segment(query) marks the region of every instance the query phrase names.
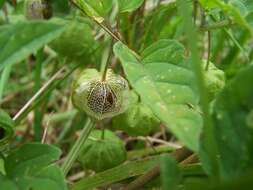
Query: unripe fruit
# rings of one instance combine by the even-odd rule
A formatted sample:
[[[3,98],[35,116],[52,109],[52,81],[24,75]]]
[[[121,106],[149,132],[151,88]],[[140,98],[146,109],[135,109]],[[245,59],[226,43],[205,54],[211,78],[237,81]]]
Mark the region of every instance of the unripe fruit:
[[[109,118],[117,115],[124,112],[128,108],[129,94],[129,89],[127,81],[122,77],[118,75],[113,74],[112,70],[107,70],[106,80],[102,81],[101,73],[98,72],[94,69],[85,69],[80,75],[74,82],[73,86],[72,99],[73,105],[90,116],[98,120],[101,120],[105,118]]]
[[[126,160],[126,151],[123,142],[112,132],[108,130],[105,130],[104,139],[101,139],[102,131],[98,130],[93,130],[95,131],[92,131],[87,141],[86,141],[78,159],[81,163],[84,168],[86,169],[90,169],[97,172],[103,171],[107,169],[109,169],[118,165],[122,163]]]
[[[84,64],[84,59],[86,63],[90,63],[90,59],[95,57],[96,59],[97,55],[98,43],[94,40],[91,27],[86,23],[80,22],[79,22],[75,20],[70,22],[69,22],[66,27],[64,32],[57,38],[50,43],[50,47],[56,51],[60,58],[66,59],[66,62],[71,63],[71,62],[80,63]]]
[[[24,6],[25,14],[26,18],[30,20],[37,20],[48,19],[52,16],[52,12],[51,7],[48,1],[46,0],[25,0]]]
[[[113,118],[113,122],[112,124],[114,129],[122,130],[123,131],[132,136],[146,136],[150,134],[153,131],[158,128],[159,124],[159,121],[149,108],[137,100],[133,92],[131,92],[131,100],[132,98],[131,104],[128,110],[124,113]]]
[[[215,97],[218,92],[225,86],[225,75],[223,71],[217,68],[214,64],[210,62],[209,65],[208,70],[205,70],[206,61],[204,61],[203,66],[204,72],[204,76],[208,92],[208,97],[210,101]]]

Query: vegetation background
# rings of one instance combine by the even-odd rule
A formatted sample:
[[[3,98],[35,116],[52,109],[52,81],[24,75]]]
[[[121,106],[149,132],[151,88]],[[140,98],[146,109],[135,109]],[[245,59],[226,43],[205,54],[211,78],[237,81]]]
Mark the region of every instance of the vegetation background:
[[[122,189],[127,190],[138,189],[156,189],[173,190],[177,189],[196,190],[208,189],[213,190],[249,190],[253,185],[253,6],[253,0],[0,0],[0,190],[51,190]],[[110,67],[119,79],[119,74],[129,82],[129,98],[122,101],[129,101],[128,109],[123,113],[101,120],[94,120],[94,114],[86,114],[84,95],[76,100],[73,94],[78,86],[88,82],[87,76],[95,74],[101,77]],[[113,102],[121,97],[122,93],[119,89],[108,101]],[[104,79],[108,84],[113,81],[108,77]]]

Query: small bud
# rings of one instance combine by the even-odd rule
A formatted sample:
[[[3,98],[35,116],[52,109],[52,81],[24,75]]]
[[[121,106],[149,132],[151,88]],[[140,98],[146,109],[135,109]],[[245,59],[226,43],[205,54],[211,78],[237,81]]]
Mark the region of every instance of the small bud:
[[[72,99],[73,105],[90,116],[99,120],[101,120],[105,118],[109,118],[124,112],[128,108],[129,94],[129,89],[127,81],[122,77],[118,75],[113,74],[112,70],[108,70],[106,80],[102,81],[101,78],[102,78],[101,74],[94,69],[88,69],[83,71],[74,83],[73,88]]]

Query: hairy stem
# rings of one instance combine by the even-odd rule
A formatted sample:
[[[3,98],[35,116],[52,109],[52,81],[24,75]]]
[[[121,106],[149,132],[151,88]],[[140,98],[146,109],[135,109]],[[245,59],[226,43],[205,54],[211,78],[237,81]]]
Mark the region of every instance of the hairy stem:
[[[106,80],[106,76],[108,68],[110,64],[111,56],[112,58],[113,48],[113,44],[114,40],[112,39],[109,45],[108,50],[107,60],[103,69],[102,67],[103,70],[101,71],[103,72],[102,77],[102,81],[105,81]]]
[[[65,177],[66,176],[75,161],[80,153],[84,144],[88,138],[89,135],[91,131],[95,125],[95,123],[92,119],[88,118],[84,127],[82,131],[80,136],[71,149],[64,162],[62,166],[62,170]]]

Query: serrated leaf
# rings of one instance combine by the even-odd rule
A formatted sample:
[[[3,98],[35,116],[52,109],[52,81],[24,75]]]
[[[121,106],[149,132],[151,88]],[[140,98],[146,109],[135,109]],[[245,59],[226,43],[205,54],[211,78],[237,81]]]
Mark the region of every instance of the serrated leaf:
[[[32,176],[37,174],[40,170],[59,158],[61,151],[57,148],[53,146],[44,144],[34,143],[29,143],[31,144],[26,144],[14,151],[6,158],[5,167],[7,175],[7,176],[11,177],[26,176]]]
[[[126,75],[131,84],[140,95],[143,103],[150,107],[154,113],[184,144],[194,150],[198,150],[198,140],[202,124],[202,120],[199,113],[188,107],[187,104],[197,105],[198,97],[195,87],[195,77],[189,66],[183,59],[183,46],[172,40],[160,40],[148,48],[143,53],[142,60],[138,61],[131,50],[119,42],[114,47],[114,52],[120,60],[123,66]]]
[[[9,64],[14,64],[21,61],[34,52],[41,48],[48,43],[60,35],[64,28],[63,26],[55,23],[47,22],[39,21],[41,22],[21,22],[13,24],[6,26],[0,27],[0,71],[4,67]]]
[[[126,12],[131,12],[135,10],[141,6],[144,1],[145,0],[118,0],[119,8],[119,10],[121,13]]]

